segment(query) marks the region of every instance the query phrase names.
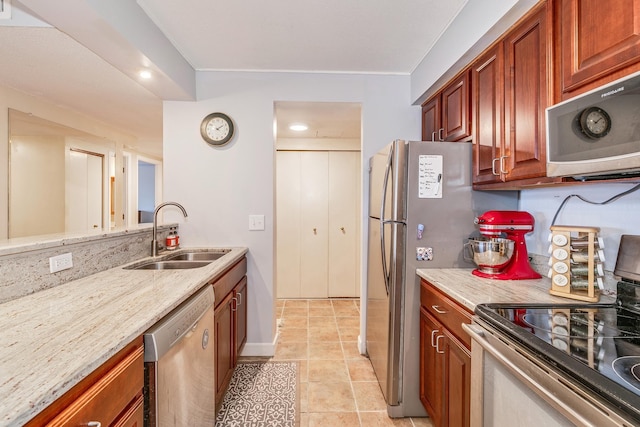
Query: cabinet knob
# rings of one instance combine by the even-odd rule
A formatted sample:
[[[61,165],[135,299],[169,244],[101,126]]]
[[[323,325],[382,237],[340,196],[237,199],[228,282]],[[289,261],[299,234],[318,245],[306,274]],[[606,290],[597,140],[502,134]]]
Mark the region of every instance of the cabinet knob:
[[[90,427],[101,427],[101,422],[97,421],[91,421],[87,423],[87,426]]]
[[[436,132],[434,132],[436,131],[432,132],[432,140],[430,141],[435,142],[435,138]]]
[[[344,227],[340,227],[341,232],[344,234],[345,232],[345,228]]]
[[[231,311],[233,312],[237,311],[238,298],[234,297],[230,300],[233,302],[231,306]]]
[[[317,234],[317,228],[313,228],[313,231],[314,235]]]
[[[444,128],[440,128],[438,131],[438,138],[440,141],[444,141],[442,134],[443,134]]]

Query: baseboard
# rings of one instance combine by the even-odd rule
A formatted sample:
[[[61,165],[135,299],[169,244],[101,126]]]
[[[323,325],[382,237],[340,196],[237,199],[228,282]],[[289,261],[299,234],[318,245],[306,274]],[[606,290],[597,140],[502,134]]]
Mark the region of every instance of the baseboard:
[[[252,343],[246,342],[241,352],[240,356],[247,357],[271,357],[275,355],[275,350],[276,346],[279,336],[279,331],[278,331],[272,343]]]

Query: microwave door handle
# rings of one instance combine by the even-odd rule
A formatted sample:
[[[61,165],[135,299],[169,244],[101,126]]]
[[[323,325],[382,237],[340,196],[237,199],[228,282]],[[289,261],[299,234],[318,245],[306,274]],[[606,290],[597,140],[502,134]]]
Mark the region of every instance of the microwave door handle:
[[[393,160],[393,145],[389,152],[385,170],[383,183],[381,204],[380,221],[380,232],[381,254],[381,259],[384,278],[386,292],[388,297],[390,290],[390,281],[389,272],[387,268],[387,261],[385,240],[385,234],[384,225],[390,222],[384,219],[386,204],[386,196],[388,189],[388,182]]]

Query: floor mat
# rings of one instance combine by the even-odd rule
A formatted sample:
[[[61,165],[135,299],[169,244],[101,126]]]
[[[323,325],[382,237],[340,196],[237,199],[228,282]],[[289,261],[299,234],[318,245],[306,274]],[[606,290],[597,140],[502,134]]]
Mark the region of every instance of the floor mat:
[[[298,366],[298,362],[245,362],[237,365],[217,415],[216,427],[295,427],[299,425]]]

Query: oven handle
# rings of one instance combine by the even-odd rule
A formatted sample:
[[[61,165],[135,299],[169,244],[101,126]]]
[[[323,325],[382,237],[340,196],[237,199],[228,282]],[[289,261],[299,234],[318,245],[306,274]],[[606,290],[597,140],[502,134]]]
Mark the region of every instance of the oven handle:
[[[485,334],[490,333],[480,326],[475,324],[462,324],[463,329],[469,334],[472,340],[472,361],[473,359],[473,342],[478,343],[481,347],[495,358],[515,376],[534,392],[551,404],[573,422],[577,422],[583,425],[591,425],[593,421],[585,417],[573,409],[560,399],[557,393],[552,392],[540,384],[525,371],[534,371],[526,368],[539,367],[535,363],[519,353],[518,357],[522,359],[522,367],[505,356],[502,351],[494,346],[485,338]]]

